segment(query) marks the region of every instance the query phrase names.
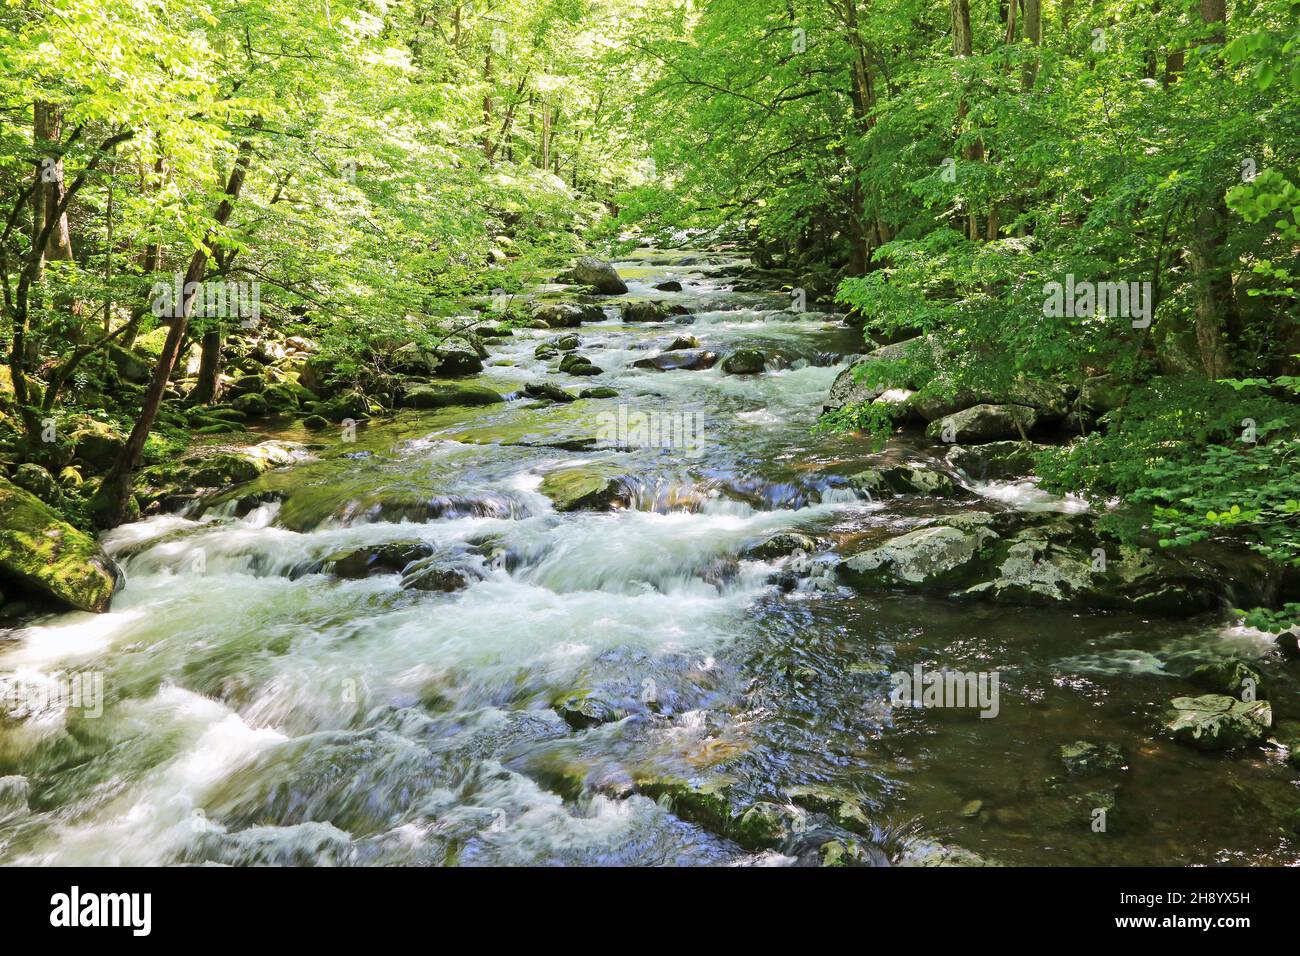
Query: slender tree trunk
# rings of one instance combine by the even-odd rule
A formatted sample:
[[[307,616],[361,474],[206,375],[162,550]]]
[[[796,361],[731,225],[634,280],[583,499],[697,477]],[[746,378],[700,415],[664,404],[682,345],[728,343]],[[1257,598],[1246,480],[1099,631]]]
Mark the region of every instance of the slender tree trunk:
[[[1024,0],[1024,35],[1032,44],[1036,48],[1041,46],[1042,34],[1041,0]],[[1031,91],[1035,82],[1038,69],[1038,61],[1036,53],[1027,60],[1022,69],[1022,89],[1026,92]]]
[[[1206,199],[1195,219],[1193,235],[1188,248],[1188,259],[1192,273],[1195,298],[1194,315],[1196,338],[1203,367],[1208,378],[1219,378],[1229,374],[1231,363],[1228,335],[1236,327],[1234,294],[1230,262],[1225,252],[1228,229],[1228,212],[1220,190]],[[1200,0],[1200,17],[1211,29],[1210,38],[1221,46],[1225,39],[1226,0]]]
[[[969,0],[950,0],[950,8],[953,36],[953,54],[959,58],[971,57],[973,51],[969,7]],[[967,235],[973,241],[978,241],[982,235],[980,217],[973,207],[968,210]],[[978,140],[966,146],[963,152],[965,159],[972,162],[980,161],[983,156],[983,146]],[[969,110],[969,105],[963,93],[958,105],[958,129],[959,135]]]
[[[206,272],[210,251],[219,230],[228,222],[243,186],[251,162],[252,142],[246,139],[239,145],[237,158],[226,185],[225,194],[214,215],[214,226],[209,229],[201,245],[193,254],[184,278],[185,294],[177,316],[172,322],[143,400],[141,411],[118,460],[104,479],[92,502],[91,508],[96,527],[109,528],[122,523],[129,515],[133,476],[140,462],[146,440],[151,431],[180,351],[194,307],[194,296]]]
[[[220,330],[214,328],[203,333],[201,340],[201,355],[197,381],[194,389],[188,398],[191,404],[209,404],[219,400],[221,392],[221,376],[223,368],[223,336]]]
[[[54,219],[55,226],[49,233],[42,253],[47,261],[73,261],[73,251],[66,210],[61,213],[57,212],[65,194],[64,169],[62,158],[56,152],[61,135],[62,119],[61,109],[53,104],[38,101],[34,106],[34,133],[35,145],[42,159],[37,175],[41,182],[38,202],[40,227],[48,220]]]

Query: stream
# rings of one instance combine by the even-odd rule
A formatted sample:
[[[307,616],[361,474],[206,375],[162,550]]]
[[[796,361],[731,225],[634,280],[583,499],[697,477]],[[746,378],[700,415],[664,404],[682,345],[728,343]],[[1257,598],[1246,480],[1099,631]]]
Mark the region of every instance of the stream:
[[[952,603],[939,596],[848,590],[833,576],[833,550],[932,513],[984,506],[1077,509],[1024,483],[970,483],[973,498],[941,503],[905,496],[871,500],[836,477],[875,452],[864,438],[811,433],[833,379],[864,343],[835,316],[792,311],[788,296],[730,291],[733,257],[718,253],[641,250],[616,265],[634,297],[682,306],[690,313],[662,323],[623,324],[611,299],[604,320],[571,330],[523,330],[492,343],[482,382],[511,397],[505,404],[404,413],[341,442],[334,434],[278,430],[265,437],[304,443],[304,459],[195,514],[156,516],[116,530],[104,542],[128,576],[109,613],[52,616],[0,636],[0,683],[53,684],[76,672],[102,676],[102,714],[52,702],[0,711],[0,862],[5,864],[584,865],[786,865],[814,861],[826,840],[856,838],[876,864],[1296,864],[1296,777],[1278,754],[1259,750],[1207,756],[1160,735],[1160,714],[1198,662],[1272,654],[1267,638],[1233,626],[1226,612],[1180,621],[1126,614]],[[916,667],[998,673],[999,713],[890,706],[891,674]],[[398,573],[348,579],[327,572],[329,556],[384,544],[417,546],[463,569],[468,586],[452,591],[404,589]],[[800,823],[780,846],[748,847],[701,812],[679,812],[682,789],[719,795],[737,812],[759,801],[796,809]],[[596,466],[624,475],[625,501],[614,510],[558,512],[540,487],[548,472]],[[720,355],[751,346],[769,359],[761,375],[727,375],[720,369],[658,371],[633,365],[686,334]],[[620,407],[681,426],[679,447],[610,447],[600,434]],[[1081,739],[1119,747],[1124,766],[1082,780],[1065,773],[1060,748]],[[601,374],[581,379],[549,370],[536,348],[571,331]],[[786,561],[739,557],[764,536],[793,529],[818,537],[823,549]],[[611,386],[619,396],[540,406],[518,390],[545,379],[571,390]],[[893,440],[889,454],[925,454],[924,446]],[[1107,808],[1105,832],[1091,826],[1095,807]],[[653,288],[675,278],[682,292]]]

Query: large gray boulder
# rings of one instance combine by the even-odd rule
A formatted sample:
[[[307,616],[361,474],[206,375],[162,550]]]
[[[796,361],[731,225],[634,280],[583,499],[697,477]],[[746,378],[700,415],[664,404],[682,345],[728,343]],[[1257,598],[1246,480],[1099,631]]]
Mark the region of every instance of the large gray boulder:
[[[1201,561],[1181,561],[1167,553],[1123,545],[1097,535],[1090,516],[966,513],[924,520],[921,526],[848,556],[839,566],[839,575],[853,586],[940,590],[962,597],[1012,605],[1056,605],[1081,608],[1124,609],[1177,616],[1202,612],[1229,598],[1221,570]]]
[[[573,283],[592,287],[602,294],[615,295],[627,293],[628,288],[611,263],[589,256],[579,257],[573,268],[562,277]]]
[[[983,443],[1017,438],[1029,434],[1038,422],[1038,414],[1034,408],[1018,405],[998,405],[980,404],[932,421],[926,430],[927,436],[936,440],[963,443]]]
[[[914,349],[921,349],[928,341],[923,337],[917,337],[875,349],[838,374],[829,391],[824,411],[839,410],[847,405],[871,402],[886,392],[886,386],[874,383],[872,377],[873,367],[879,364],[896,362],[904,358]],[[901,384],[912,390],[919,389],[924,382],[913,380]]]

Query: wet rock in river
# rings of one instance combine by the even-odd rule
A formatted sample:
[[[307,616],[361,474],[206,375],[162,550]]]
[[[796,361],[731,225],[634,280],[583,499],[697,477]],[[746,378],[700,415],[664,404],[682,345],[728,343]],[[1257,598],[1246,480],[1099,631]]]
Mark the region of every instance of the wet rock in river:
[[[456,406],[481,406],[503,402],[504,397],[492,389],[482,385],[454,383],[428,383],[408,387],[401,394],[399,400],[400,407],[419,409],[433,409]]]
[[[525,384],[523,391],[526,396],[536,399],[543,399],[559,403],[569,403],[577,400],[578,396],[566,390],[551,381],[536,383]]]
[[[841,574],[854,584],[954,585],[974,575],[973,560],[984,546],[997,539],[997,535],[985,527],[965,531],[953,527],[935,526],[915,530],[892,539],[883,545],[853,556],[842,562],[839,568]]]
[[[1241,747],[1264,740],[1272,724],[1271,708],[1267,701],[1259,700],[1248,702],[1224,695],[1208,694],[1196,697],[1180,697],[1173,700],[1165,724],[1166,728],[1176,740],[1201,750],[1222,751]]]
[[[1247,696],[1251,699],[1264,699],[1268,696],[1264,688],[1263,679],[1259,673],[1242,660],[1227,660],[1203,664],[1196,667],[1188,677],[1188,682],[1199,688],[1213,693],[1242,698]]]
[[[887,493],[904,494],[917,494],[938,497],[950,497],[960,494],[963,490],[951,477],[933,467],[912,463],[874,466],[848,476],[848,481],[851,486],[875,496]]]
[[[626,494],[622,473],[599,465],[583,465],[549,472],[543,477],[540,487],[540,492],[551,499],[557,511],[606,510],[622,500]]]
[[[671,314],[669,307],[662,302],[654,301],[641,301],[626,303],[622,309],[622,320],[627,323],[648,322],[662,322],[667,320]]]
[[[112,596],[121,584],[121,572],[93,538],[64,521],[40,499],[4,479],[0,479],[0,578],[5,579],[7,587],[40,596],[68,608],[98,612],[108,611]]]
[[[616,389],[606,386],[580,390],[579,398],[586,399],[602,399],[618,397],[619,393]]]
[[[325,558],[322,563],[324,569],[338,577],[356,579],[384,573],[400,573],[412,562],[432,554],[433,550],[429,545],[419,542],[401,542],[358,548],[337,552]]]
[[[673,292],[681,292],[683,288],[682,284],[676,280],[668,280],[655,285],[654,288],[660,291]]]
[[[554,709],[569,726],[576,730],[581,730],[619,720],[620,716],[617,710],[607,702],[589,694],[579,693],[563,698],[555,703]]]
[[[661,371],[684,370],[704,370],[712,367],[717,362],[717,353],[705,350],[681,350],[666,353],[633,362],[632,367]]]
[[[736,350],[723,359],[720,367],[724,373],[736,375],[758,374],[764,370],[766,361],[764,354],[760,350],[744,348]]]
[[[699,348],[699,341],[694,335],[683,335],[676,337],[667,345],[661,350],[665,352]]]
[[[576,376],[593,376],[602,374],[603,370],[592,363],[589,359],[584,356],[572,352],[565,355],[561,360],[559,366],[559,372]]]
[[[742,559],[768,561],[787,556],[799,551],[810,553],[818,549],[817,539],[803,533],[791,531],[776,533],[745,549],[739,554]]]
[[[1108,771],[1122,769],[1125,761],[1122,751],[1113,744],[1092,742],[1084,740],[1080,740],[1062,746],[1059,751],[1062,762],[1070,774],[1080,774],[1098,771]]]
[[[574,267],[560,277],[563,281],[592,287],[602,294],[611,295],[619,295],[627,293],[628,287],[611,263],[589,256],[583,256],[578,259]]]
[[[796,807],[768,802],[759,802],[752,805],[737,817],[728,827],[728,835],[743,847],[753,850],[779,847],[787,843],[807,826],[804,813]]]

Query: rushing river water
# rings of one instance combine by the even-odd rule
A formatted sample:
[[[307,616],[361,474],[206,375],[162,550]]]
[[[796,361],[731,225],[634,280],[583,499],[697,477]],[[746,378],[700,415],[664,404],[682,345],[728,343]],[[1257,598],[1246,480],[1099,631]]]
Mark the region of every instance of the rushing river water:
[[[0,637],[0,676],[32,686],[74,673],[102,675],[103,714],[58,704],[10,711],[0,725],[0,862],[32,864],[782,864],[817,858],[815,846],[852,828],[879,862],[987,861],[1004,864],[1295,863],[1296,774],[1268,750],[1208,757],[1160,736],[1159,714],[1195,664],[1221,657],[1262,658],[1271,644],[1220,616],[1183,621],[1058,610],[979,606],[905,594],[855,593],[838,585],[823,557],[804,557],[793,588],[772,583],[779,563],[737,557],[770,532],[797,529],[839,542],[901,526],[933,502],[859,497],[835,479],[836,468],[872,452],[862,439],[810,434],[832,379],[862,339],[833,318],[790,311],[787,297],[729,292],[725,257],[647,252],[619,265],[635,296],[687,306],[690,317],[661,324],[590,323],[573,330],[602,375],[580,379],[552,372],[533,352],[559,331],[531,330],[494,343],[484,380],[507,394],[546,378],[573,389],[612,385],[620,396],[544,408],[519,395],[504,405],[413,414],[362,429],[353,443],[296,432],[272,436],[308,443],[312,458],[280,475],[282,494],[124,526],[107,540],[129,578],[109,614],[55,616]],[[327,556],[378,543],[423,543],[472,571],[468,588],[448,593],[403,589],[397,573],[346,581],[320,570]],[[673,813],[672,786],[723,793],[736,809],[760,800],[800,808],[809,823],[778,849],[746,850],[698,814]],[[917,666],[999,673],[999,714],[890,708],[890,674]],[[595,461],[629,476],[627,508],[559,514],[538,487],[547,471]],[[631,364],[687,333],[720,354],[752,345],[770,358],[762,375],[638,369]],[[592,440],[599,414],[622,406],[689,425],[689,447],[612,450]],[[1116,745],[1124,766],[1078,782],[1064,772],[1059,749],[1081,738]],[[1069,509],[1021,485],[976,486],[987,501]],[[563,719],[564,702],[586,697],[617,719]],[[832,820],[839,800],[857,804],[860,818]],[[1105,833],[1092,828],[1096,806],[1108,809]],[[682,293],[652,288],[675,277]]]

